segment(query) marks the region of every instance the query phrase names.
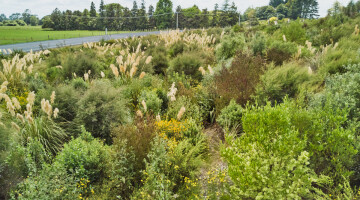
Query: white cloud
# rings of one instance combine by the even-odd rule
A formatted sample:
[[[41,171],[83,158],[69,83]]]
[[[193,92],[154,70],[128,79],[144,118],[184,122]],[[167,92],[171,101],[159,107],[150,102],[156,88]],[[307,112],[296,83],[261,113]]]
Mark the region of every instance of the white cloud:
[[[17,12],[22,13],[26,9],[30,9],[32,13],[42,17],[51,13],[56,7],[62,10],[70,9],[71,10],[82,10],[86,8],[88,9],[90,8],[91,0],[27,0],[0,0],[0,13],[3,13],[7,16]],[[212,10],[217,2],[221,6],[225,0],[205,0],[199,1],[187,0],[175,1],[173,0],[173,4],[174,10],[179,4],[183,8],[192,7],[195,3],[201,9],[208,8],[208,10]],[[266,5],[268,4],[269,0],[236,0],[235,3],[240,11],[243,12],[249,7],[254,7]],[[321,16],[325,16],[329,8],[331,8],[335,0],[318,0],[319,4],[319,13]],[[104,0],[105,3],[119,3],[124,6],[131,8],[133,4],[133,0]],[[147,8],[151,4],[155,7],[158,0],[145,0]],[[100,0],[92,0],[95,4],[97,9],[99,8]],[[348,5],[346,4],[351,0],[340,0],[338,1],[344,5]],[[138,5],[140,4],[140,0],[138,0]]]

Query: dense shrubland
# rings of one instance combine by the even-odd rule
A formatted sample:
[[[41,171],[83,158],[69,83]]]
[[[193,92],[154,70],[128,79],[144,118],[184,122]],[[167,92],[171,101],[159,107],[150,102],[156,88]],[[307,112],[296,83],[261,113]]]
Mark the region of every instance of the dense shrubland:
[[[264,25],[249,27],[187,31],[181,32],[173,31],[151,36],[114,40],[25,54],[13,54],[3,59],[0,65],[0,198],[11,199],[331,199],[356,199],[360,184],[359,149],[360,67],[358,19],[345,18],[340,28],[334,15],[323,19]],[[326,26],[331,34],[321,31]]]

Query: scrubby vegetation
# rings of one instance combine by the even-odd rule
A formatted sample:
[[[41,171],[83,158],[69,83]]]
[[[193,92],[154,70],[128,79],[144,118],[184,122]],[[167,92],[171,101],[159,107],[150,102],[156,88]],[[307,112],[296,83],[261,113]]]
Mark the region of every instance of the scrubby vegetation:
[[[156,35],[90,43],[79,46],[4,56],[0,68],[0,199],[357,199],[360,185],[359,150],[360,66],[358,18],[345,17],[340,23],[335,16],[330,16],[317,20],[297,20],[289,24],[286,20],[259,26],[186,31],[171,31]],[[321,31],[323,24],[330,31]]]

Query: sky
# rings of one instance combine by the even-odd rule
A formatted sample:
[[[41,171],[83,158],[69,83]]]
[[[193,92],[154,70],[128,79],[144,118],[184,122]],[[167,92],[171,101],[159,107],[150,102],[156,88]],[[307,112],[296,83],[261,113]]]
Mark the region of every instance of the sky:
[[[97,11],[101,0],[4,0],[0,0],[0,14],[4,13],[8,17],[13,13],[22,13],[26,9],[30,9],[32,14],[37,14],[40,18],[51,13],[55,8],[59,8],[61,11],[69,9],[70,10],[78,10],[83,11],[85,8],[90,9],[91,1],[95,3]],[[221,6],[225,0],[200,0],[196,1],[192,0],[172,0],[174,6],[173,7],[174,11],[179,4],[183,8],[187,8],[193,6],[194,2],[200,9],[208,8],[208,10],[213,10],[215,4],[217,3]],[[267,5],[269,2],[269,0],[233,0],[237,6],[239,11],[243,13],[248,7],[255,7]],[[326,16],[328,8],[331,8],[333,4],[336,0],[318,0],[319,4],[319,13],[321,17]],[[119,3],[123,6],[131,8],[133,4],[133,0],[104,0],[105,4],[112,3]],[[145,0],[146,6],[147,8],[150,4],[156,7],[157,0]],[[347,5],[350,0],[338,0],[343,5]],[[140,0],[138,0],[138,5],[140,4]]]

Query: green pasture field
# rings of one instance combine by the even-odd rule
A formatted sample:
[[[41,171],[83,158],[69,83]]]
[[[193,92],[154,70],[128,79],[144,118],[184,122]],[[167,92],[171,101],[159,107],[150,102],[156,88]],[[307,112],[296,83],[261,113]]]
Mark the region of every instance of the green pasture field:
[[[54,31],[50,29],[42,29],[41,26],[13,26],[15,27],[7,26],[0,26],[0,45],[20,43],[50,40],[62,39],[91,36],[105,35],[105,31],[91,31],[85,30],[63,31]],[[126,31],[108,31],[108,34],[124,33]]]

